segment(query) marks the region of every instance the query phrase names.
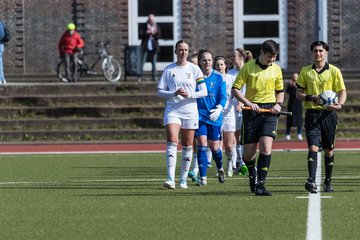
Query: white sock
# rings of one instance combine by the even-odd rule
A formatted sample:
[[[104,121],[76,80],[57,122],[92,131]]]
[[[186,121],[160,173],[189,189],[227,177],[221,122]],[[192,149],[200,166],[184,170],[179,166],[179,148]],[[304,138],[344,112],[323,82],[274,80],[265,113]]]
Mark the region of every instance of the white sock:
[[[197,153],[195,154],[193,154],[193,158],[191,168],[191,172],[192,170],[195,174],[196,177],[197,175],[199,170],[197,158]]]
[[[229,151],[225,151],[225,156],[226,154],[227,161],[231,161],[232,160],[234,151],[228,152]]]
[[[239,162],[239,166],[245,165],[244,164],[244,162],[242,158],[243,150],[243,145],[238,144],[236,145],[237,155],[237,162]]]
[[[167,169],[168,179],[171,179],[175,181],[175,173],[177,157],[177,144],[172,142],[167,142],[166,155],[166,165]]]
[[[236,168],[237,154],[237,152],[234,147],[232,150],[232,158],[231,159],[233,168]]]
[[[212,153],[210,148],[208,147],[206,148],[206,152],[207,158],[208,166],[212,165]]]
[[[191,146],[183,146],[182,151],[181,171],[180,174],[180,180],[186,180],[188,176],[188,174],[191,164],[191,162],[193,154],[193,147]]]

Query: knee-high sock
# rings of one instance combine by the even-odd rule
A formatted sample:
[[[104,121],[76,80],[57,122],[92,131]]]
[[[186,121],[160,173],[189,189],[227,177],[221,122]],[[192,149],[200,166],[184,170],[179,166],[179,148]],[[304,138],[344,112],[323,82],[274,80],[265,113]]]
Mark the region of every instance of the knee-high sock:
[[[166,153],[166,163],[168,178],[174,180],[175,180],[175,173],[177,157],[177,144],[172,142],[167,142]]]
[[[198,146],[198,162],[199,172],[201,177],[206,177],[207,175],[207,161],[206,150],[206,146]]]
[[[334,155],[330,157],[325,156],[325,177],[327,180],[331,180],[333,167],[334,163]]]
[[[260,153],[258,160],[257,169],[258,177],[258,181],[265,181],[266,177],[270,167],[271,158],[271,154],[269,155],[264,155]]]
[[[232,152],[231,160],[233,168],[236,168],[237,156],[237,152],[235,148],[233,148],[231,152]]]
[[[194,153],[193,156],[193,158],[191,166],[191,172],[192,170],[195,174],[196,175],[198,174],[199,170],[197,157],[197,153]]]
[[[223,167],[223,156],[221,148],[218,148],[216,151],[212,152],[213,157],[216,164],[218,170],[222,169]]]
[[[257,173],[256,169],[255,164],[256,163],[255,158],[249,161],[244,161],[247,167],[249,172],[249,176],[250,176],[254,178],[256,177]]]
[[[243,145],[237,144],[236,147],[237,157],[237,161],[239,164],[239,166],[241,166],[245,164],[242,157],[243,153]]]
[[[233,166],[234,155],[236,155],[236,150],[235,152],[233,148],[231,151],[225,151],[225,154],[228,162],[230,161],[232,164],[233,167],[234,165]]]
[[[308,168],[309,178],[312,178],[310,179],[315,180],[316,176],[317,162],[317,152],[309,151],[308,154]]]
[[[193,152],[193,147],[191,146],[183,146],[182,151],[181,172],[180,170],[180,180],[186,180],[187,178],[191,163]]]
[[[213,157],[212,154],[212,153],[209,147],[206,148],[207,163],[208,166],[211,166],[212,162],[213,161],[211,161]]]

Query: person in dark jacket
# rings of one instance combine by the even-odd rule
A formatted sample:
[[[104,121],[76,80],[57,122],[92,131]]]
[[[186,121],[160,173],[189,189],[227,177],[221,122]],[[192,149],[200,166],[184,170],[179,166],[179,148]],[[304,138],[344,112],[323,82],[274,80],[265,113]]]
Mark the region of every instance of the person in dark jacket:
[[[157,75],[156,68],[157,58],[159,51],[159,46],[158,39],[160,38],[160,34],[161,34],[159,25],[155,22],[155,18],[154,14],[149,14],[148,19],[144,28],[141,30],[140,35],[142,40],[141,44],[143,51],[143,67],[148,57],[149,56],[152,66],[152,79],[153,81],[157,81]]]
[[[286,140],[291,140],[291,127],[297,127],[297,136],[298,140],[303,140],[302,133],[302,108],[303,110],[302,102],[298,99],[296,97],[296,82],[298,77],[298,73],[293,73],[291,81],[289,83],[286,88],[286,92],[288,95],[288,112],[292,112],[292,116],[287,115],[286,128]]]
[[[84,47],[84,42],[82,38],[79,33],[75,31],[76,27],[74,23],[70,23],[67,25],[67,29],[65,33],[63,33],[58,43],[58,47],[60,58],[64,58],[65,60],[66,72],[66,77],[69,82],[76,82],[78,78],[78,65],[76,64],[78,60],[79,51]],[[74,68],[70,67],[74,65]]]

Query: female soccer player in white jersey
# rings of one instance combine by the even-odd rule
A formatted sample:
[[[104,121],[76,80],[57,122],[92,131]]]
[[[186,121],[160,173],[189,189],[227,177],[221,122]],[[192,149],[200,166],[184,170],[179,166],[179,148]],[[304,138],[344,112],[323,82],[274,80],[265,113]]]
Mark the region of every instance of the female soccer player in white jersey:
[[[243,145],[240,144],[241,133],[242,123],[242,111],[241,107],[243,104],[236,100],[233,100],[237,103],[236,112],[235,117],[236,115],[236,130],[235,134],[236,144],[236,153],[237,157],[236,164],[233,165],[233,169],[240,175],[245,175],[248,171],[247,167],[244,162],[242,158],[243,150]],[[228,74],[232,75],[236,77],[241,69],[245,63],[252,59],[253,59],[252,53],[242,48],[236,48],[234,51],[232,58],[233,66],[233,68],[228,71]],[[241,94],[245,94],[246,90],[246,86],[244,86],[241,90]]]
[[[220,183],[225,182],[225,175],[222,162],[222,152],[220,142],[222,139],[221,135],[222,117],[222,111],[226,102],[226,83],[221,74],[213,69],[213,54],[208,50],[201,50],[199,53],[199,63],[205,78],[206,87],[209,95],[206,97],[197,99],[199,114],[199,127],[195,132],[198,142],[198,161],[200,178],[197,184],[199,186],[203,186],[207,184],[207,161],[206,148],[209,146],[218,171],[218,178]]]
[[[235,142],[236,144],[235,136],[235,132],[236,128],[235,123],[236,122],[235,117],[235,107],[236,103],[231,92],[232,87],[235,80],[235,76],[227,74],[227,62],[224,56],[217,56],[214,60],[214,69],[221,73],[223,77],[226,82],[226,103],[223,112],[222,130],[223,136],[223,143],[225,150],[225,154],[227,157],[227,174],[230,178],[233,174],[233,166],[236,166],[236,156]]]
[[[194,133],[199,125],[198,121],[199,117],[196,98],[207,96],[207,89],[204,80],[203,74],[199,67],[187,61],[188,56],[189,46],[185,41],[181,40],[175,44],[175,53],[177,57],[177,61],[167,66],[163,72],[158,85],[158,96],[166,98],[166,104],[164,114],[164,125],[166,129],[167,138],[166,157],[167,174],[168,178],[163,186],[169,189],[175,189],[175,173],[177,158],[177,148],[179,140],[179,132],[181,132],[182,158],[180,177],[180,188],[187,188],[187,176],[191,163],[192,157]]]

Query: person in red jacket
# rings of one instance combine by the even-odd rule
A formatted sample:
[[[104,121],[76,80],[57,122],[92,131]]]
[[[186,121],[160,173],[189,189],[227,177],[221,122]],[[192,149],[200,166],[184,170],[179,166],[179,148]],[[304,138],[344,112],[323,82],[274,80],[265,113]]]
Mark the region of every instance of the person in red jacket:
[[[70,82],[76,82],[78,78],[78,65],[76,64],[78,60],[79,50],[83,48],[84,46],[84,42],[79,33],[75,31],[76,27],[74,23],[70,23],[67,25],[67,29],[65,33],[63,33],[59,41],[58,46],[60,57],[65,59],[66,73],[66,77],[69,83]],[[74,66],[73,68],[70,66]]]

